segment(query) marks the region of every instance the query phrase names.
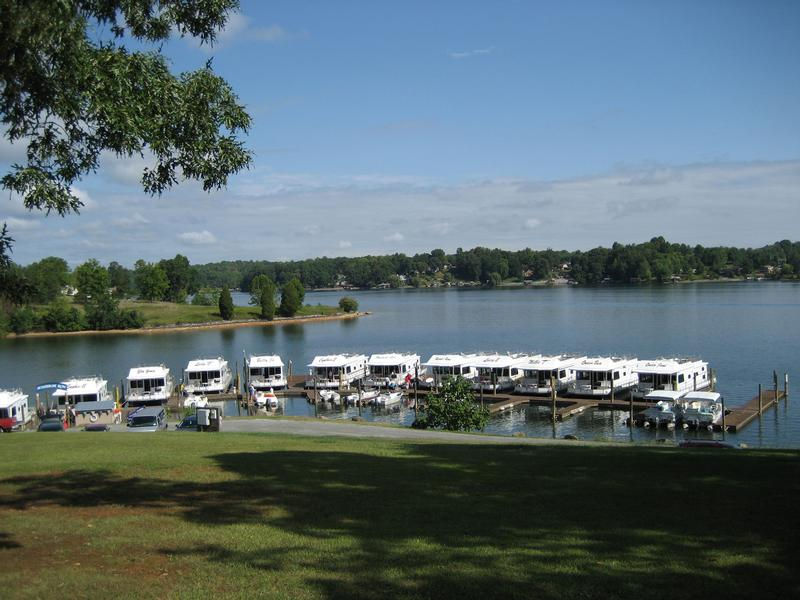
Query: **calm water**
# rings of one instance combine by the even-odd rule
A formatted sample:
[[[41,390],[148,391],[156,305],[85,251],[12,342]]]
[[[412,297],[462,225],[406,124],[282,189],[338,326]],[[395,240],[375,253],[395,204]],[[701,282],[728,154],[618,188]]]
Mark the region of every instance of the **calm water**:
[[[0,340],[0,388],[20,387],[30,394],[38,383],[98,373],[117,385],[132,365],[164,362],[178,377],[189,359],[221,355],[241,367],[243,353],[276,353],[293,362],[295,374],[303,371],[316,353],[414,351],[426,359],[433,353],[472,351],[578,352],[588,354],[621,354],[648,358],[679,355],[703,357],[718,373],[718,387],[730,408],[742,404],[756,394],[758,382],[772,386],[772,372],[788,373],[795,388],[799,385],[800,325],[800,284],[760,282],[665,286],[480,290],[391,290],[348,293],[373,315],[354,320],[279,326],[120,336],[84,336]],[[486,430],[506,434],[522,431],[531,436],[548,437],[571,433],[587,439],[630,439],[631,432],[622,423],[623,414],[591,411],[551,428],[548,411],[530,406],[494,418]],[[800,447],[800,408],[791,400],[736,435],[726,434],[729,440],[751,445]],[[408,424],[413,420],[413,409],[374,415],[366,409],[365,418]],[[684,432],[633,430],[634,439],[681,438]],[[313,414],[313,408],[300,399],[286,399],[285,414]],[[307,294],[307,303],[336,304],[342,293],[320,292]],[[333,418],[357,415],[357,408],[343,414],[333,409],[322,413]],[[688,436],[712,437],[709,433],[690,432]],[[246,304],[245,295],[236,296],[236,304]]]

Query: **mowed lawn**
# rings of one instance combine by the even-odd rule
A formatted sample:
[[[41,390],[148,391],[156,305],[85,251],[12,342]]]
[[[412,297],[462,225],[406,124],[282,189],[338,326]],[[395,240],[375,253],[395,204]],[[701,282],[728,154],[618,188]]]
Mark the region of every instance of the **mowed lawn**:
[[[800,451],[686,450],[659,447],[489,446],[230,433],[210,434],[166,432],[155,434],[36,433],[0,435],[0,562],[4,598],[78,597],[301,598],[790,598],[800,594],[798,549],[800,492]]]
[[[146,327],[165,325],[201,323],[223,321],[217,306],[206,306],[165,302],[150,302],[126,300],[120,303],[121,308],[138,310],[142,315]],[[319,305],[304,305],[297,313],[298,317],[317,315],[333,315],[339,312],[339,307]],[[237,306],[234,310],[234,319],[259,319],[260,307],[252,306],[243,307]]]

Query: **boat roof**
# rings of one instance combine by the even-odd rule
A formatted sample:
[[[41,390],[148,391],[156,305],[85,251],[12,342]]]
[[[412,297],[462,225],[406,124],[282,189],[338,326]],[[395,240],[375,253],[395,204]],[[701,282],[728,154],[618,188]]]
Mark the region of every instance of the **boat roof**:
[[[639,373],[669,374],[701,367],[708,365],[705,361],[694,359],[668,358],[661,358],[650,360],[638,360],[634,370]]]
[[[221,357],[216,358],[202,359],[198,359],[190,361],[187,366],[186,371],[195,371],[218,370],[222,369],[225,366],[227,366],[227,361]]]
[[[685,392],[668,390],[655,390],[645,395],[645,400],[649,401],[664,400],[672,401],[676,401],[680,399],[684,396]]]
[[[144,407],[136,411],[135,414],[131,413],[136,417],[158,416],[164,412],[164,408],[160,406],[153,406],[151,407]]]
[[[317,355],[308,366],[311,367],[333,367],[345,365],[355,362],[362,361],[366,361],[367,357],[361,354],[337,354],[333,355]]]
[[[684,396],[684,400],[704,400],[719,401],[722,397],[720,393],[716,392],[702,391],[691,391]]]
[[[582,370],[595,371],[607,370],[625,365],[633,362],[637,359],[622,357],[586,357],[576,363],[575,367]]]
[[[419,355],[411,353],[387,353],[383,354],[374,354],[370,356],[368,363],[371,366],[398,365],[410,362],[419,361]]]
[[[7,408],[21,401],[27,402],[28,396],[20,390],[0,390],[0,408]]]
[[[282,367],[285,365],[279,355],[251,355],[248,359],[248,367],[267,367],[278,366]]]
[[[156,377],[162,377],[166,378],[169,374],[169,368],[163,365],[151,366],[142,366],[131,368],[129,372],[128,379],[146,379]]]
[[[584,356],[566,355],[541,355],[529,357],[527,361],[520,366],[525,369],[530,370],[549,370],[571,366],[576,364],[585,357]]]
[[[80,394],[98,393],[107,386],[107,381],[99,377],[90,377],[88,378],[77,378],[69,379],[63,382],[67,386],[66,390],[59,389],[54,392],[52,396],[66,396]]]
[[[436,354],[431,356],[422,366],[460,366],[468,363],[475,358],[475,354],[467,354],[460,353],[456,354]]]
[[[502,368],[521,364],[528,360],[531,356],[527,355],[495,354],[483,354],[474,356],[467,364],[480,368]]]
[[[75,405],[74,409],[76,413],[114,410],[116,406],[115,402],[112,400],[107,400],[103,401],[85,402],[80,402]]]

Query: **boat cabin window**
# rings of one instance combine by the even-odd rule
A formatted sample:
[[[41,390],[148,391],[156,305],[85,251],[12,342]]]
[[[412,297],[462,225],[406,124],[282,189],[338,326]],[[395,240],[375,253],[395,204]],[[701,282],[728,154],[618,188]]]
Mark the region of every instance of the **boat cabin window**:
[[[0,408],[0,419],[4,419],[9,418],[8,408]]]
[[[164,378],[155,378],[153,379],[138,379],[130,380],[129,384],[131,391],[141,391],[148,392],[155,388],[164,387],[165,383]]]
[[[683,374],[679,374],[678,377],[678,383],[683,383],[685,379]]]
[[[564,369],[560,370],[558,376],[559,378],[563,378],[566,377],[566,370],[562,370]]]
[[[615,371],[613,376],[614,380],[616,380],[620,378],[620,374],[619,371]]]

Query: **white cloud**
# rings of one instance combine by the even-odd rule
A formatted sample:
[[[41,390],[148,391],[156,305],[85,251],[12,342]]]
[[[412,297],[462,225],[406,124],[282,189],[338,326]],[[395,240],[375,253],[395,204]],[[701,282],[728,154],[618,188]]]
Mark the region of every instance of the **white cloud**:
[[[179,238],[185,243],[191,245],[197,245],[214,244],[218,241],[213,234],[207,230],[196,232],[186,232],[179,234]]]
[[[315,235],[319,234],[321,230],[319,225],[315,224],[308,224],[310,225],[305,225],[302,229],[303,232],[310,235]]]
[[[186,38],[189,43],[202,49],[207,52],[217,51],[225,46],[244,41],[268,43],[279,43],[301,38],[309,37],[307,31],[290,32],[276,23],[265,26],[255,24],[252,18],[241,13],[230,13],[225,28],[218,32],[213,47],[207,44],[201,45],[193,38]]]
[[[344,249],[351,248],[352,246],[352,242],[344,240],[338,242],[338,246],[340,249]]]
[[[39,228],[42,224],[40,220],[36,220],[23,218],[8,217],[6,218],[0,218],[0,221],[5,222],[10,231],[18,230],[25,231]]]
[[[96,204],[89,194],[89,193],[84,190],[74,187],[70,188],[70,190],[73,195],[75,195],[82,204],[81,211],[94,208]]]
[[[526,218],[524,225],[526,229],[534,229],[540,226],[541,225],[541,221],[539,219],[535,218],[528,218],[527,220]]]
[[[432,224],[428,226],[428,229],[435,234],[442,235],[447,235],[451,230],[451,224],[448,222],[438,222]]]
[[[112,220],[115,225],[125,227],[135,226],[148,224],[151,222],[139,213],[135,212],[129,217],[123,217]]]
[[[466,51],[450,52],[448,53],[451,58],[457,60],[469,58],[476,56],[485,55],[491,54],[495,48],[492,46],[489,47],[476,49]]]
[[[392,234],[384,237],[384,241],[391,242],[400,242],[404,240],[405,236],[398,232],[396,232]]]

